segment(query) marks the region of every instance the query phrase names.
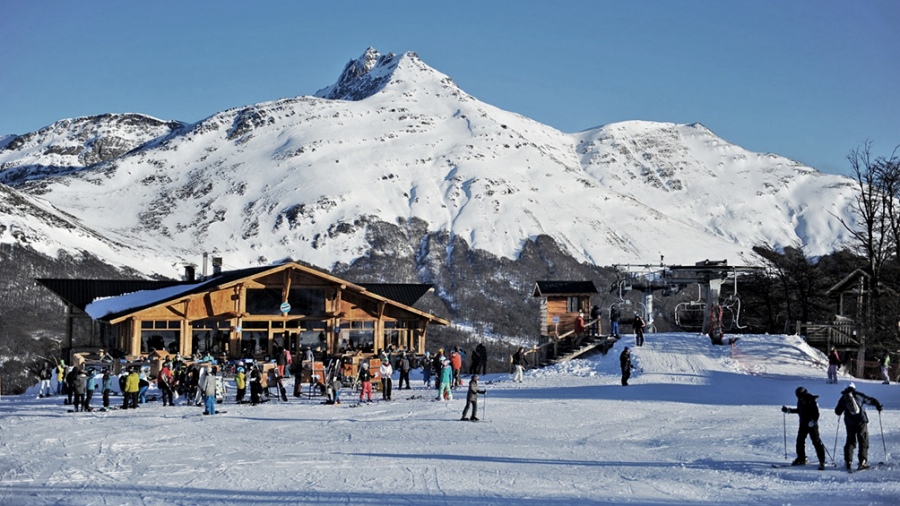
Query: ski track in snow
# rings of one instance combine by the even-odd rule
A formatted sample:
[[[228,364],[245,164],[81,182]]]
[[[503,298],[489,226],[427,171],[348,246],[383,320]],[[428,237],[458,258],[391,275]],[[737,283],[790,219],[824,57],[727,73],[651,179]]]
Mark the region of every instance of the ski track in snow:
[[[820,473],[815,466],[772,468],[793,459],[797,419],[780,413],[781,404],[795,405],[794,389],[801,384],[820,397],[821,435],[829,452],[842,450],[844,431],[831,411],[848,378],[835,385],[826,384],[820,354],[795,336],[742,336],[736,347],[712,346],[704,335],[647,333],[645,346],[634,347],[628,335],[608,353],[525,373],[525,384],[513,384],[505,374],[485,375],[481,385],[489,391],[479,402],[480,423],[458,421],[465,402],[465,388],[455,390],[453,401],[431,401],[435,393],[423,389],[420,376],[413,375],[414,390],[394,390],[394,401],[356,405],[356,396],[345,388],[341,406],[325,406],[319,398],[264,403],[259,406],[223,404],[228,413],[211,417],[190,406],[164,407],[153,401],[136,410],[68,414],[59,397],[36,399],[34,393],[0,399],[0,505],[77,504],[204,505],[235,504],[564,505],[597,504],[896,504],[900,493],[900,473],[895,466],[852,475],[832,467]],[[881,418],[888,450],[900,444],[900,400],[895,387],[855,379],[859,389],[878,398],[886,406]],[[869,408],[870,461],[890,460],[883,451],[878,413]],[[620,386],[618,356],[624,345],[632,347],[636,369],[628,387]]]

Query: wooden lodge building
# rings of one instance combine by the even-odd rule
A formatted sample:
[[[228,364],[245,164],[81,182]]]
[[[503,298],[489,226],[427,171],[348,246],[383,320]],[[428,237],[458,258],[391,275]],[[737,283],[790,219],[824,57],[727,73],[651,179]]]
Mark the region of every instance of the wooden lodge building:
[[[537,281],[533,291],[533,297],[540,298],[540,331],[542,336],[559,336],[574,329],[575,321],[579,313],[583,312],[587,323],[591,310],[591,296],[598,293],[593,281]]]
[[[308,346],[317,353],[317,360],[348,353],[360,356],[371,356],[389,347],[423,354],[428,324],[449,325],[448,321],[411,306],[432,288],[426,284],[356,284],[294,262],[217,273],[200,282],[37,279],[64,300],[68,309],[67,335],[69,352],[105,353],[128,361],[145,359],[151,354],[189,357],[199,354],[209,354],[217,358],[272,357],[278,348],[286,348],[296,353]],[[91,319],[90,343],[74,343],[73,330],[77,319]]]

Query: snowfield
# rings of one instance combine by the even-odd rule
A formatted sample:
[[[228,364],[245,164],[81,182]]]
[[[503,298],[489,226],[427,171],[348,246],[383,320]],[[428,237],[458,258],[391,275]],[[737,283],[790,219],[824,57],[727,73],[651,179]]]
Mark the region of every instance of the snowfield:
[[[259,406],[233,405],[233,390],[219,407],[225,414],[203,417],[201,408],[148,402],[136,410],[68,414],[59,397],[35,399],[36,387],[26,395],[0,399],[0,505],[98,505],[335,504],[410,505],[747,504],[899,504],[900,472],[889,454],[900,445],[900,399],[897,386],[854,379],[858,389],[880,400],[886,406],[881,416],[869,405],[870,463],[886,462],[871,471],[849,474],[835,466],[819,472],[815,466],[773,468],[793,460],[797,417],[780,413],[781,404],[796,406],[795,388],[801,385],[819,396],[821,435],[827,449],[841,465],[845,431],[832,410],[849,379],[826,385],[824,356],[793,335],[746,335],[734,347],[711,346],[707,338],[693,333],[648,334],[645,346],[633,349],[637,369],[627,388],[620,385],[618,355],[633,340],[628,335],[608,353],[526,373],[524,384],[514,384],[506,374],[490,374],[481,380],[488,393],[480,402],[478,423],[458,421],[465,402],[465,388],[456,390],[452,402],[433,401],[434,392],[423,388],[420,376],[413,376],[413,390],[394,390],[394,400],[358,405],[350,389],[342,390],[342,406],[323,405],[318,397],[268,402]],[[815,460],[813,446],[807,442],[807,456]]]

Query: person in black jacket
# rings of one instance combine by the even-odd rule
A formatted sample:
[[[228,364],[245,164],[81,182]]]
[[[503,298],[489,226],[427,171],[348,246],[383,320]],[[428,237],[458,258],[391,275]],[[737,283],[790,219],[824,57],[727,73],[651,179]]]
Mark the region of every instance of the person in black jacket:
[[[844,415],[847,437],[844,449],[845,466],[848,472],[851,468],[853,451],[858,442],[859,446],[858,457],[859,461],[858,466],[860,470],[870,468],[867,461],[868,445],[868,432],[867,427],[868,419],[864,408],[865,404],[873,405],[878,411],[882,411],[882,404],[876,399],[857,391],[853,382],[848,387],[844,389],[835,409],[835,414],[839,416]]]
[[[621,382],[623,386],[628,386],[628,379],[630,378],[631,370],[634,367],[631,361],[631,356],[629,347],[626,346],[623,351],[620,355],[620,364],[621,368],[622,376]]]
[[[818,425],[819,411],[816,399],[819,397],[809,393],[803,386],[796,388],[797,409],[782,406],[782,413],[793,413],[799,415],[799,427],[796,442],[796,448],[797,458],[790,464],[795,466],[807,464],[805,445],[807,434],[811,440],[819,461],[819,470],[825,470],[825,448],[820,438]]]

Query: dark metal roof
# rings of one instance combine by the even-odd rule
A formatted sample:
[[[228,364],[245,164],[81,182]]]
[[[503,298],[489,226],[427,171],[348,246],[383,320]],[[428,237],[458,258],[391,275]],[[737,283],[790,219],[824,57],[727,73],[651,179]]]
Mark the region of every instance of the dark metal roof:
[[[540,297],[550,295],[579,294],[585,294],[598,293],[597,289],[592,281],[537,281],[533,294],[534,297]]]
[[[433,284],[404,284],[382,283],[358,283],[368,291],[380,296],[400,303],[407,306],[412,306],[432,288]]]
[[[53,292],[65,301],[84,312],[86,306],[98,298],[118,296],[130,293],[146,290],[152,290],[181,284],[184,282],[173,280],[95,280],[48,278],[39,278],[35,280]]]

